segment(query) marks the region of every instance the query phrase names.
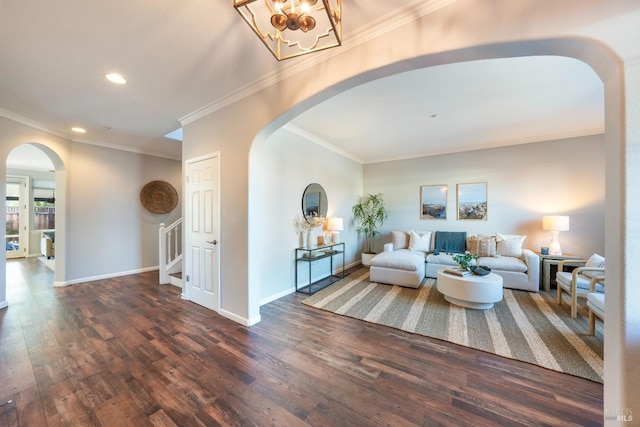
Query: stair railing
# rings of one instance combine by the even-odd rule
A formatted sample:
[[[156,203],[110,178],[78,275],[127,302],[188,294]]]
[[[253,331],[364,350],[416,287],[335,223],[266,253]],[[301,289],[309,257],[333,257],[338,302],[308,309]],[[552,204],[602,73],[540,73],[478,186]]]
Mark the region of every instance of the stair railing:
[[[183,222],[182,217],[167,227],[164,223],[160,223],[159,232],[159,284],[166,284],[170,283],[169,277],[171,273],[181,272],[182,268],[183,250],[182,246]]]

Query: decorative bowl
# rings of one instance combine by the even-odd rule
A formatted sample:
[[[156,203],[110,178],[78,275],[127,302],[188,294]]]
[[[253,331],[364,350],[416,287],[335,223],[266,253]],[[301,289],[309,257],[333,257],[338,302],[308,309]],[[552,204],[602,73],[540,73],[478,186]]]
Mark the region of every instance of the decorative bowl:
[[[472,273],[476,275],[483,276],[487,275],[491,273],[491,269],[489,267],[479,266],[475,266],[471,268]]]

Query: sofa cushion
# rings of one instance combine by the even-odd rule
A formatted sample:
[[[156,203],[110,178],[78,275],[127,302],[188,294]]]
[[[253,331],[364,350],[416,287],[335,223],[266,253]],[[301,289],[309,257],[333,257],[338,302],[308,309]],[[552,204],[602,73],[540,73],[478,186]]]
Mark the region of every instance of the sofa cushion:
[[[453,259],[452,255],[445,253],[441,253],[437,254],[433,253],[434,254],[428,254],[426,258],[427,262],[431,264],[446,265],[458,265]]]
[[[576,286],[578,289],[578,293],[583,294],[589,292],[590,288],[590,279],[582,274],[576,274]],[[566,272],[557,272],[556,277],[557,283],[561,283],[567,289],[571,287],[572,276],[572,272]],[[596,292],[604,293],[604,286],[596,283]]]
[[[471,234],[467,236],[466,242],[468,251],[474,254],[476,254],[480,257],[495,256],[497,255],[496,248],[496,235],[481,235]]]
[[[478,265],[491,268],[493,270],[527,273],[527,266],[525,262],[519,258],[511,257],[503,256],[505,257],[479,257],[477,261]]]
[[[434,252],[437,256],[440,252],[464,253],[466,249],[466,232],[448,232],[436,231],[435,238]]]
[[[409,245],[409,234],[404,231],[391,231],[391,241],[393,245],[393,250],[404,249],[408,249]]]
[[[589,304],[602,313],[604,313],[605,295],[604,293],[589,293],[587,296],[587,300]]]
[[[526,236],[512,235],[504,235],[497,233],[496,236],[496,251],[498,256],[518,257],[522,257],[522,247]]]
[[[412,230],[409,233],[410,237],[409,242],[409,250],[426,252],[430,251],[431,238],[432,232],[416,232]]]
[[[383,252],[375,256],[371,261],[371,266],[410,271],[416,271],[424,266],[425,258],[425,254],[419,251],[403,250],[396,250],[398,251],[387,252]]]

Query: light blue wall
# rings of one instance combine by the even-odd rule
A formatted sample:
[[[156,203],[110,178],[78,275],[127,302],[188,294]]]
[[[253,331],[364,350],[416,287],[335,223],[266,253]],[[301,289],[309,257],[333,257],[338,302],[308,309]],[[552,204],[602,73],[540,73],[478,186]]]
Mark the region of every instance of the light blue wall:
[[[465,231],[472,233],[526,234],[525,247],[535,250],[550,243],[550,233],[542,230],[542,215],[561,214],[570,216],[571,230],[559,234],[563,252],[586,256],[594,252],[604,254],[605,200],[605,163],[603,134],[584,137],[526,144],[513,146],[365,165],[364,170],[364,191],[372,193],[384,193],[390,213],[383,232],[388,234],[377,240],[377,251],[381,250],[384,242],[389,241],[388,232],[394,229]],[[488,219],[484,221],[470,220],[462,221],[456,220],[456,184],[475,182],[488,182]],[[420,220],[420,185],[443,184],[448,185],[447,220]]]

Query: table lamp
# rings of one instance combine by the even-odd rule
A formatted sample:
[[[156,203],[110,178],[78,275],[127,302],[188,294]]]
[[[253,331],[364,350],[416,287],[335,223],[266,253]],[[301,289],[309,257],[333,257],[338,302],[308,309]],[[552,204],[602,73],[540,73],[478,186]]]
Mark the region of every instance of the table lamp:
[[[562,252],[558,238],[559,232],[562,231],[569,231],[570,227],[569,228],[570,221],[569,216],[543,216],[543,230],[551,231],[552,235],[552,240],[549,246],[549,255],[562,255]]]
[[[339,231],[343,231],[343,218],[338,218],[332,217],[327,219],[327,230],[331,232],[331,242],[334,244],[339,243]]]

